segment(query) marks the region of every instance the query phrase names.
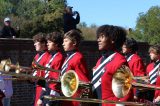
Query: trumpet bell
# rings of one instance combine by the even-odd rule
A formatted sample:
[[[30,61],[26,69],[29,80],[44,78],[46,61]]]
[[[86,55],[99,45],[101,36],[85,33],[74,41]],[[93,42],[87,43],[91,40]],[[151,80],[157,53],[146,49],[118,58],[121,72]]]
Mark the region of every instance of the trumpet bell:
[[[62,78],[61,79],[61,88],[62,92],[66,97],[70,97],[74,95],[77,90],[79,85],[79,81],[78,76],[75,71],[71,70],[63,74]]]
[[[115,96],[119,98],[121,98],[127,95],[129,92],[132,86],[132,76],[133,76],[130,70],[127,66],[122,66],[122,67],[118,69],[116,73],[113,75],[112,84],[112,90]]]
[[[9,59],[4,59],[6,60],[2,60],[0,65],[0,69],[5,71],[8,72],[11,68],[9,65],[11,64],[11,60]]]

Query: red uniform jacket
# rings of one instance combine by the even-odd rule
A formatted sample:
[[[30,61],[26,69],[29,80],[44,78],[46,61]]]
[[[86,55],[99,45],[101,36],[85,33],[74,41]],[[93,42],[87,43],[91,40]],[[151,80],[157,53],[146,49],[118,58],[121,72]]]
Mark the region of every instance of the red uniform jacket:
[[[141,58],[136,54],[132,54],[129,56],[133,55],[128,61],[129,67],[132,72],[134,76],[144,76],[145,73],[144,64]],[[128,58],[129,58],[129,57],[128,56]]]
[[[147,76],[151,70],[155,67],[154,64],[154,62],[150,63],[147,67],[147,73],[148,71]],[[157,81],[156,79],[156,84],[159,88],[160,84],[160,74],[159,76],[160,72],[158,72]],[[159,95],[160,97],[160,90],[155,90],[155,92],[154,99],[156,99]],[[158,70],[159,70],[159,69],[158,68]]]
[[[77,53],[68,61],[68,65],[66,69],[66,72],[70,70],[74,70],[77,74],[79,78],[80,81],[83,81],[88,82],[89,80],[89,75],[88,71],[86,67],[86,64],[84,60],[83,56],[80,52],[76,51],[78,52],[71,52],[73,53]],[[62,106],[79,106],[79,102],[75,102],[73,101],[69,102],[67,101],[63,101],[62,104]],[[75,95],[75,98],[78,94],[77,92]]]
[[[160,97],[160,90],[156,90],[155,93],[154,99],[156,99],[159,95]],[[157,77],[156,85],[159,87],[160,87],[160,76]]]
[[[37,54],[34,59],[37,61],[41,55],[42,57],[38,62],[38,64],[43,65],[41,66],[45,66],[47,62],[48,56],[49,58],[49,53],[47,52],[43,52],[41,53],[37,53]],[[37,101],[40,97],[41,92],[42,90],[42,86],[37,84],[36,86],[36,90],[35,99],[34,106],[36,106]],[[37,72],[36,76],[40,77],[44,77],[45,73],[44,71],[37,70]],[[42,56],[42,55],[43,55],[44,56]]]
[[[117,70],[119,68],[123,65],[126,65],[127,63],[126,59],[125,58],[125,57],[118,53],[116,53],[113,57],[111,61],[104,66],[105,70],[106,70],[101,77],[101,89],[95,92],[100,94],[96,94],[98,95],[101,94],[101,97],[97,98],[100,99],[107,100],[122,101],[129,101],[133,99],[133,93],[132,89],[124,98],[118,98],[113,94],[112,89],[112,78],[114,74]],[[100,65],[102,58],[102,56],[98,61],[95,68],[96,68]],[[102,106],[115,106],[115,104],[102,104]]]
[[[149,64],[146,69],[146,73],[149,77],[149,73],[153,70],[158,63],[154,62],[153,62]],[[158,97],[156,96],[160,95],[160,91],[159,90],[155,90],[155,93],[154,91],[151,95],[150,93],[150,98],[153,98],[151,99]],[[160,78],[158,76],[155,84],[159,86],[160,86],[160,80],[159,82]],[[155,94],[155,95],[154,96],[154,94]],[[155,65],[155,64],[156,64],[156,65]]]
[[[61,52],[57,52],[56,55],[52,61],[50,65],[50,68],[57,70],[60,70],[64,60],[63,56]],[[49,74],[49,79],[53,79],[58,80],[59,78],[59,74],[61,73],[57,72],[54,72],[50,71]],[[60,90],[56,89],[57,84],[59,86],[61,86],[56,83],[50,83],[49,86],[50,89],[57,91],[58,91]],[[48,64],[53,55],[50,55],[47,62]]]
[[[153,62],[149,64],[146,69],[146,74],[149,75],[149,73],[154,67],[154,62]]]
[[[141,58],[136,54],[127,54],[129,55],[125,55],[127,56],[127,60],[129,67],[133,74],[133,76],[144,76],[145,75],[145,71],[144,64]],[[139,91],[136,92],[136,89],[134,89],[134,95],[136,95],[136,97]]]

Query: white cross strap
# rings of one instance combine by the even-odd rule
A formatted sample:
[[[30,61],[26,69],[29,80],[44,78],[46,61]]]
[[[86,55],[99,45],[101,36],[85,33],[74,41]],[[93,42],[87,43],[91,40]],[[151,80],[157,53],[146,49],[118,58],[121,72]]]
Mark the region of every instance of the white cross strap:
[[[104,67],[106,64],[110,62],[113,58],[113,56],[117,53],[114,53],[112,54],[107,58],[99,65],[95,71],[96,71],[93,76],[93,78],[91,82],[93,85],[92,90],[95,90],[101,83],[101,77],[106,70]]]
[[[160,65],[160,62],[154,69],[149,72],[149,74],[150,84],[154,84],[155,83],[157,79],[157,75],[158,69]]]
[[[56,53],[56,55],[55,53],[49,61],[47,65],[46,63],[46,67],[49,68],[50,68],[50,66],[52,62],[58,53]],[[45,77],[46,79],[49,75],[50,71],[49,70],[45,70]]]
[[[77,53],[73,53],[73,54],[69,56],[65,62],[63,64],[61,69],[62,71],[61,70],[61,75],[63,75],[67,67],[67,65],[68,61]]]
[[[127,57],[127,62],[129,62],[134,55],[133,53],[131,56],[130,55],[128,59]]]

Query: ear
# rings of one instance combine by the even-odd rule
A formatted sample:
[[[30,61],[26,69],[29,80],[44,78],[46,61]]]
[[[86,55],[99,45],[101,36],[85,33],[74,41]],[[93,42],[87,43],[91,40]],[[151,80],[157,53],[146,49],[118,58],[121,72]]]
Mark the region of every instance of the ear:
[[[114,44],[116,42],[112,40],[111,43]]]
[[[55,44],[56,47],[58,47],[58,44]]]
[[[43,46],[46,46],[48,44],[46,43],[42,43]]]
[[[76,46],[77,44],[76,40],[75,42],[74,40],[73,45]]]

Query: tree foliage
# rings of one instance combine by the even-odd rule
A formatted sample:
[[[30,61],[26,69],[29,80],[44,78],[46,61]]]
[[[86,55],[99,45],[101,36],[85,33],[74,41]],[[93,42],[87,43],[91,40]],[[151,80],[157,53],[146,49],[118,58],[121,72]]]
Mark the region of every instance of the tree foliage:
[[[2,19],[7,16],[11,17],[13,26],[16,27],[18,26],[19,27],[21,31],[21,36],[19,37],[31,37],[35,34],[39,32],[41,32],[48,33],[56,30],[59,31],[63,31],[63,16],[64,6],[66,2],[65,0],[1,0],[0,3],[1,7],[3,7],[4,8],[0,8],[0,18]],[[1,20],[2,22],[4,21],[2,20]]]
[[[150,8],[147,13],[140,13],[138,18],[137,19],[137,24],[135,30],[132,31],[130,35],[131,36],[140,41],[144,41],[149,43],[151,44],[155,44],[160,43],[160,7],[158,6],[154,6]]]

